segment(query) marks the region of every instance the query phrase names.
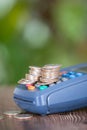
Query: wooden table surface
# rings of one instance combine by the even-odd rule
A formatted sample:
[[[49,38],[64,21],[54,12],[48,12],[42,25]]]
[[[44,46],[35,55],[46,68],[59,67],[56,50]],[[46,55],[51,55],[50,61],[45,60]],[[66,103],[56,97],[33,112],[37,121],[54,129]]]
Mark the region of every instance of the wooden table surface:
[[[87,130],[87,108],[83,108],[85,109],[81,109],[73,112],[63,113],[54,114],[46,116],[35,115],[34,113],[33,117],[27,120],[19,120],[12,117],[8,118],[10,117],[4,116],[4,119],[0,120],[0,130]],[[20,110],[16,105],[13,100],[13,92],[14,88],[12,87],[0,87],[0,114],[4,114],[2,113],[9,110]]]

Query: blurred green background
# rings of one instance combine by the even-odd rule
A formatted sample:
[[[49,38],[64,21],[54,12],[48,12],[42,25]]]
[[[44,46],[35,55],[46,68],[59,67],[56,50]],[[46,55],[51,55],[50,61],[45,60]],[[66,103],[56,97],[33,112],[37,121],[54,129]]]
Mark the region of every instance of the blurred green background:
[[[16,84],[16,83],[20,78],[24,77],[25,73],[28,72],[28,66],[33,65],[38,66],[42,66],[45,64],[62,64],[62,68],[71,65],[78,64],[83,62],[87,62],[87,1],[85,0],[0,0],[0,84]]]

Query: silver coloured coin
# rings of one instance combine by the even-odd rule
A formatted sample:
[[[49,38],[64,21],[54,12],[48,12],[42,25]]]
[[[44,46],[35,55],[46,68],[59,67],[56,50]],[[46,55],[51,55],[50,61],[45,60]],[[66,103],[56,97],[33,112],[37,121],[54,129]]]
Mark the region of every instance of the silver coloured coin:
[[[20,111],[10,110],[12,111],[7,111],[2,114],[9,116],[14,116],[20,113]]]
[[[13,117],[15,118],[21,120],[29,119],[34,116],[32,115],[34,114],[18,114]]]
[[[47,64],[49,65],[45,65],[44,68],[53,69],[57,69],[61,67],[61,65],[56,64],[58,65],[51,64]]]

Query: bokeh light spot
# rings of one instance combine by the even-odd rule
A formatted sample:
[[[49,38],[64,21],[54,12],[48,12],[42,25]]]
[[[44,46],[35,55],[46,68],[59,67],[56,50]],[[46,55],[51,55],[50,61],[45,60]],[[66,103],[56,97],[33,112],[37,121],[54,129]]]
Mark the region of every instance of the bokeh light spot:
[[[16,0],[0,0],[0,18],[1,18],[7,14],[12,8],[16,2]]]
[[[51,35],[49,27],[44,23],[40,21],[36,20],[31,20],[30,22],[26,24],[24,31],[24,37],[29,45],[30,46],[33,48],[40,48],[44,46],[50,37],[50,33]]]

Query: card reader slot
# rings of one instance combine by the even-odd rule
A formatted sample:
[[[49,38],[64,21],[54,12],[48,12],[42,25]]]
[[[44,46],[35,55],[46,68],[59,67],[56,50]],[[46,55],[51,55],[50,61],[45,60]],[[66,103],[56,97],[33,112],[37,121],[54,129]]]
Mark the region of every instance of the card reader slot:
[[[19,97],[15,97],[14,95],[14,99],[21,101],[23,101],[31,104],[35,103],[33,101],[28,99],[27,101],[27,99],[23,99]]]

